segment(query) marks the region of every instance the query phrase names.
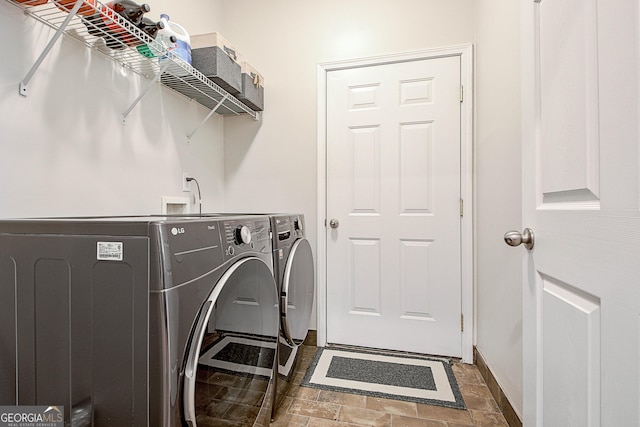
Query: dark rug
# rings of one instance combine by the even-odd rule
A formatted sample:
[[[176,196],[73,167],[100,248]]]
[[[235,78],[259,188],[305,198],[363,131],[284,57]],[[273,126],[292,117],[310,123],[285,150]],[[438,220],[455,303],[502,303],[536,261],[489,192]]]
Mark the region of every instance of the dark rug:
[[[246,336],[238,334],[229,334],[225,333],[201,353],[198,363],[212,369],[234,374],[258,376],[266,378],[271,378],[276,349],[276,344],[270,339],[266,339],[254,336]],[[289,376],[294,364],[297,348],[293,351],[289,347],[280,345],[280,360],[283,364],[278,368],[281,375]]]
[[[466,409],[465,405],[449,361],[445,359],[422,357],[414,357],[404,354],[393,354],[345,349],[319,348],[302,382],[302,386],[349,393],[442,406],[459,409]]]
[[[275,355],[275,342],[259,339],[259,338],[228,334],[223,336],[216,341],[205,351],[201,355],[198,362],[200,364],[216,370],[236,374],[241,374],[257,376],[268,378],[272,377],[272,372]]]

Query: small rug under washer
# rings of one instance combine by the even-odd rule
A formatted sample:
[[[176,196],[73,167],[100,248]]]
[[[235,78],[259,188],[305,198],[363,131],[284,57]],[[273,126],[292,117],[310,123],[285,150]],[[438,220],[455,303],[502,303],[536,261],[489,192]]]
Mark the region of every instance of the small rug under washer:
[[[271,342],[254,338],[234,335],[224,335],[200,356],[199,360],[199,364],[222,371],[235,374],[255,375],[267,378],[271,377],[275,355],[275,342]]]
[[[301,385],[307,387],[398,400],[462,409],[466,408],[450,363],[445,359],[418,357],[402,354],[398,355],[347,349],[319,348],[314,357]]]
[[[224,334],[211,345],[201,354],[198,363],[209,368],[238,375],[255,375],[271,379],[276,345],[272,340],[259,337],[236,334]],[[296,356],[297,348],[292,350],[288,347],[280,345],[280,361],[284,363],[278,366],[280,374],[287,376],[292,369]]]

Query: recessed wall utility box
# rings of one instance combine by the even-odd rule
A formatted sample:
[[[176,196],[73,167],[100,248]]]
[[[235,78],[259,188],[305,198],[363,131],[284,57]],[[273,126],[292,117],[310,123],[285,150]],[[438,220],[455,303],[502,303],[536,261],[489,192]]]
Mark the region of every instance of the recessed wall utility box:
[[[162,196],[162,214],[173,215],[186,214],[190,213],[190,208],[189,197]]]

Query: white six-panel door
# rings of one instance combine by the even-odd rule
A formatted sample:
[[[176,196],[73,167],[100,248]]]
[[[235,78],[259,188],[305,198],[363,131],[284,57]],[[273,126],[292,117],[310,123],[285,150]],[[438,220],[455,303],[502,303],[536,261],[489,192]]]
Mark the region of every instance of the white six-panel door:
[[[637,0],[608,2],[596,0],[522,0],[523,166],[524,226],[533,229],[536,243],[531,251],[520,248],[524,255],[525,274],[523,291],[524,421],[524,426],[639,426],[640,422],[640,202],[639,148],[640,4]]]
[[[453,356],[461,356],[461,332],[460,145],[461,135],[460,112],[460,56],[448,57],[330,71],[327,75],[327,214],[335,227],[327,226],[327,342]]]

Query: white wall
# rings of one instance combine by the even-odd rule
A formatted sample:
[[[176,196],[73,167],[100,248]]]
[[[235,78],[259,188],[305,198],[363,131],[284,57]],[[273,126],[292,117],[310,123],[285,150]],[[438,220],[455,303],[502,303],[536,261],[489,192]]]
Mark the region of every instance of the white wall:
[[[222,13],[223,0],[182,0],[178,1],[172,0],[139,0],[138,3],[149,3],[151,10],[146,16],[155,20],[159,19],[160,14],[165,14],[169,15],[171,20],[181,24],[191,34],[198,34],[212,31],[212,28],[219,28],[225,19]]]
[[[477,3],[476,64],[476,197],[476,273],[477,347],[517,413],[522,415],[522,313],[521,298],[522,266],[521,262],[522,248],[511,248],[504,243],[502,235],[510,229],[522,230],[521,217],[520,74],[519,2],[508,0],[482,0]]]
[[[219,30],[265,77],[265,110],[262,123],[249,126],[240,117],[225,122],[225,164],[226,204],[237,209],[263,209],[281,211],[300,211],[306,215],[312,245],[316,240],[316,222],[325,218],[316,219],[316,171],[317,65],[323,62],[423,49],[430,47],[473,42],[474,32],[473,11],[475,1],[404,0],[396,3],[385,0],[368,0],[305,2],[286,0],[269,1],[248,0],[241,2],[221,2],[224,19]]]
[[[186,136],[206,115],[207,109],[157,85],[128,116],[125,126],[121,122],[121,115],[139,93],[143,83],[139,77],[130,73],[98,52],[89,49],[69,37],[60,39],[29,84],[29,94],[27,98],[18,95],[18,86],[53,33],[49,28],[24,15],[20,9],[4,1],[0,1],[0,38],[4,41],[4,58],[0,75],[0,217],[18,217],[84,215],[141,214],[160,211],[162,196],[184,196],[181,187],[182,171],[191,172],[201,184],[205,210],[221,210],[224,201],[223,118],[215,116],[187,143]],[[201,12],[208,2],[199,2]]]

